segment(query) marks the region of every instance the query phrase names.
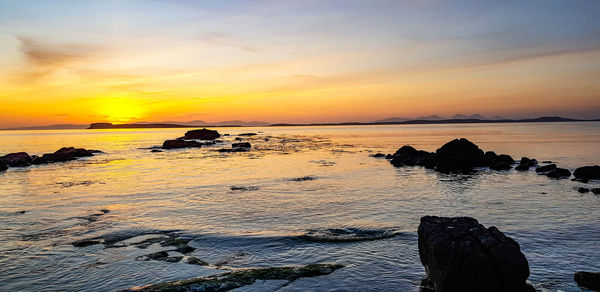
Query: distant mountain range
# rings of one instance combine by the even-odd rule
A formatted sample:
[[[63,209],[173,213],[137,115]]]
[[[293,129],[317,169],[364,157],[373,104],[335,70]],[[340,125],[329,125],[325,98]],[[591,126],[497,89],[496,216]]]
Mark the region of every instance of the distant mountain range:
[[[303,124],[281,123],[272,124],[267,122],[255,121],[247,122],[236,120],[211,123],[199,120],[185,122],[167,121],[158,123],[148,122],[139,122],[128,124],[94,123],[90,125],[76,124],[60,124],[40,126],[19,127],[0,129],[1,130],[46,130],[69,129],[100,129],[165,128],[204,127],[252,127],[275,126],[308,126],[331,125],[366,125],[389,124],[440,124],[473,123],[504,123],[527,122],[572,122],[595,121],[600,121],[600,119],[586,120],[557,117],[543,117],[528,119],[509,119],[498,116],[488,119],[479,114],[466,115],[458,114],[450,118],[445,118],[435,115],[420,117],[414,119],[406,118],[390,118],[379,120],[372,122],[353,122],[331,123],[309,123]]]

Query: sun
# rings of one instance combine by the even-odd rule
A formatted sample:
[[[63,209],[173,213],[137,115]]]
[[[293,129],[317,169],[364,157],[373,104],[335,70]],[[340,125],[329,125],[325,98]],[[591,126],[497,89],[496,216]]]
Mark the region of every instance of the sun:
[[[99,114],[107,121],[114,124],[120,124],[127,123],[138,120],[143,117],[144,111],[143,109],[137,101],[133,99],[125,97],[116,97],[103,99],[99,105],[98,110]]]

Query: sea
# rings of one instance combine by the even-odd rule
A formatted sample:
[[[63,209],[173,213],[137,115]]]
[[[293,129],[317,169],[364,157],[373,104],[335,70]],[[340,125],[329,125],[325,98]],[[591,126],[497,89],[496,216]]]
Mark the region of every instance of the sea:
[[[105,153],[68,162],[10,169],[0,174],[0,291],[110,291],[157,283],[211,275],[251,267],[297,266],[318,263],[338,263],[345,266],[329,275],[305,278],[281,285],[246,286],[243,291],[417,291],[426,271],[419,259],[417,230],[421,217],[428,215],[473,217],[486,227],[494,226],[518,242],[529,263],[531,284],[541,291],[582,291],[573,280],[573,273],[580,270],[600,272],[600,195],[577,192],[578,187],[599,188],[600,181],[581,182],[551,179],[532,170],[524,172],[482,169],[467,175],[442,174],[422,167],[394,167],[384,158],[370,157],[376,153],[393,153],[404,144],[432,152],[452,139],[465,137],[483,149],[511,155],[516,161],[524,156],[554,163],[572,171],[580,166],[600,164],[600,122],[571,122],[565,123],[450,124],[436,125],[388,125],[213,128],[223,135],[217,144],[201,147],[151,152],[165,140],[180,137],[189,129],[143,129],[0,131],[0,155],[21,151],[38,155],[70,146],[101,150]],[[149,260],[144,255],[170,248],[157,243],[142,247],[131,243],[166,234],[189,240],[188,245],[195,249],[178,262]],[[123,242],[111,245],[97,244],[75,247],[74,242],[120,235]],[[239,141],[251,142],[251,151],[228,153],[217,151]],[[188,264],[184,259],[191,256],[206,261],[207,265]],[[357,241],[365,234],[389,235]],[[257,133],[253,136],[238,136],[244,133]]]

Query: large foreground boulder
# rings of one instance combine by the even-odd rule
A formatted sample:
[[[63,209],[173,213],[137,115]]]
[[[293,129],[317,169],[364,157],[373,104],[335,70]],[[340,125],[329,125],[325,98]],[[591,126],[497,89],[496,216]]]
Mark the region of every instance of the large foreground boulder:
[[[208,140],[214,140],[220,137],[221,135],[215,130],[211,130],[204,128],[203,129],[193,130],[191,130],[185,133],[185,135],[180,139],[189,139]]]
[[[587,272],[583,271],[579,271],[574,274],[574,279],[576,283],[580,286],[591,290],[600,291],[600,273]]]
[[[440,148],[436,150],[436,155],[437,163],[435,170],[444,173],[468,173],[475,167],[479,167],[486,166],[484,152],[476,145],[470,141],[464,138],[460,138],[451,141],[447,143]]]
[[[397,150],[392,156],[390,163],[396,167],[407,166],[424,166],[429,168],[433,168],[436,164],[435,153],[428,152],[421,150],[417,150],[411,146],[406,145]]]
[[[573,175],[578,179],[586,180],[595,179],[600,179],[600,167],[599,165],[595,165],[593,166],[586,166],[578,168],[574,171]]]
[[[16,153],[11,153],[0,157],[0,160],[4,161],[8,166],[13,167],[23,167],[30,166],[32,158],[25,152],[18,152]]]
[[[506,236],[495,227],[486,228],[475,219],[467,217],[460,217],[450,218],[446,217],[424,216],[421,220],[418,230],[418,242],[420,259],[426,270],[427,275],[436,292],[455,291],[487,291],[491,292],[510,291],[536,291],[525,282],[529,275],[529,268],[527,260],[520,250],[519,244],[511,238]]]

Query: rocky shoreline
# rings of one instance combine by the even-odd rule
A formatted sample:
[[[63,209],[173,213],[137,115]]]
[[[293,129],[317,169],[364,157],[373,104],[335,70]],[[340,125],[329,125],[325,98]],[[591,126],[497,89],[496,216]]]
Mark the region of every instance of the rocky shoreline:
[[[34,165],[51,164],[49,163],[65,162],[75,160],[82,157],[89,157],[103,152],[99,150],[90,150],[82,148],[64,147],[53,153],[47,153],[40,156],[34,155],[29,155],[28,153],[24,152],[11,153],[0,157],[0,171],[4,171],[11,167],[28,167]]]

